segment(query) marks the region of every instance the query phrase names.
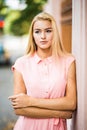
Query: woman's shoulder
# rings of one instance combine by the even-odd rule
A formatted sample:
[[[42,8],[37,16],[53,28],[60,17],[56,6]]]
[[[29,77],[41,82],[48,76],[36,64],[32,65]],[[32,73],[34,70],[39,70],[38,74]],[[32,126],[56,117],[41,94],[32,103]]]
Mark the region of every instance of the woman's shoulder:
[[[75,60],[75,56],[71,53],[69,53],[66,55],[66,59],[70,59]]]
[[[66,68],[66,72],[67,74],[68,70],[72,63],[76,61],[75,56],[73,55],[74,54],[69,53],[65,54],[65,55],[61,57],[61,60],[63,64]]]
[[[76,61],[75,56],[73,54],[70,53],[66,54],[65,58],[66,56],[65,61],[65,62],[67,69],[69,68],[72,63]]]
[[[30,60],[28,59],[31,59],[31,56],[27,55],[23,55],[23,56],[17,58],[16,61],[17,62],[24,62],[24,63]]]
[[[75,56],[73,54],[69,53],[66,54],[62,56],[61,55],[61,60],[63,63],[64,64],[67,66],[71,66],[69,65],[72,64],[75,60],[76,62]]]
[[[75,56],[71,53],[68,53],[64,55],[63,54],[62,59],[67,61],[70,60],[75,60]]]
[[[18,57],[15,62],[12,66],[12,69],[13,71],[15,67],[18,71],[20,71],[21,73],[26,66],[28,62],[29,64],[29,58],[30,60],[31,56],[25,55],[24,56]]]

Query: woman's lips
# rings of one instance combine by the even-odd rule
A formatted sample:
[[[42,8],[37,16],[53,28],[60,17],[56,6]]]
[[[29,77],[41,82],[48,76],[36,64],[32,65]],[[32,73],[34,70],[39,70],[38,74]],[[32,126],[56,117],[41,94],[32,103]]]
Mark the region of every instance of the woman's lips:
[[[41,44],[46,44],[48,42],[46,41],[40,41]]]

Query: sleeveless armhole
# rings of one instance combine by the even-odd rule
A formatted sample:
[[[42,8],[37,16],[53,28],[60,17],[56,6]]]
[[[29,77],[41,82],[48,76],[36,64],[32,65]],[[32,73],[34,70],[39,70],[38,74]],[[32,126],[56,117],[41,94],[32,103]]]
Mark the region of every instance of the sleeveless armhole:
[[[15,65],[12,65],[11,69],[13,73],[15,69],[16,70],[21,73],[22,73],[23,69],[23,64],[21,58],[18,58],[14,64]]]
[[[69,67],[70,67],[72,63],[76,60],[74,56],[70,55],[72,56],[68,56],[66,62],[66,76],[68,73]]]

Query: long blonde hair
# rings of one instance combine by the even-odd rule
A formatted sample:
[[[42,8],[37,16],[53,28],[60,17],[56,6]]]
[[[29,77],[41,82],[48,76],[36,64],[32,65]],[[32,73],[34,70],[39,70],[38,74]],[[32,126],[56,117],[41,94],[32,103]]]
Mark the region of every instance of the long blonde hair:
[[[53,17],[49,14],[45,12],[41,12],[43,13],[40,13],[34,17],[34,18],[31,24],[29,32],[29,40],[28,45],[26,50],[26,54],[32,55],[33,53],[34,55],[34,51],[35,52],[37,48],[33,38],[33,27],[35,22],[39,20],[47,20],[51,22],[53,30],[54,35],[52,47],[52,54],[56,55],[56,56],[60,55],[64,55],[66,52],[60,39],[57,26],[55,21]]]

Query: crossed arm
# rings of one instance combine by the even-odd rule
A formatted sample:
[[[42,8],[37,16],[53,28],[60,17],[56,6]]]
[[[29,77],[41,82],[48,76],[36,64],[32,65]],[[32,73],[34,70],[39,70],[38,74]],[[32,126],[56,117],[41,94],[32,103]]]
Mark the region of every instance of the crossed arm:
[[[72,116],[72,110],[73,112],[76,108],[76,75],[75,62],[73,62],[70,67],[68,72],[68,76],[66,90],[66,95],[64,97],[53,99],[45,99],[29,97],[26,93],[26,88],[21,74],[16,70],[14,70],[14,95],[9,97],[9,98],[12,102],[12,105],[16,114],[30,117],[35,118],[71,118]]]

